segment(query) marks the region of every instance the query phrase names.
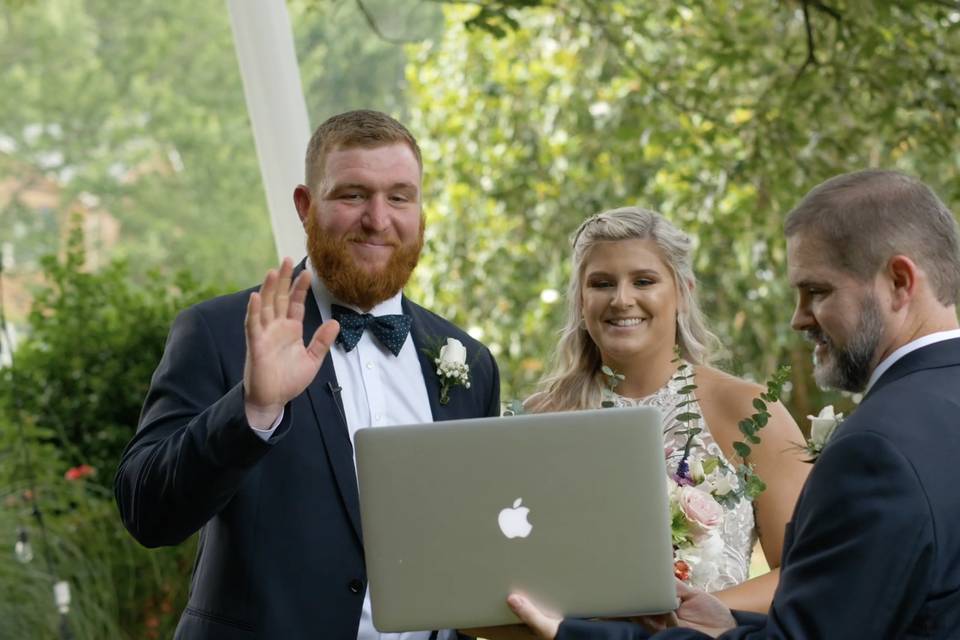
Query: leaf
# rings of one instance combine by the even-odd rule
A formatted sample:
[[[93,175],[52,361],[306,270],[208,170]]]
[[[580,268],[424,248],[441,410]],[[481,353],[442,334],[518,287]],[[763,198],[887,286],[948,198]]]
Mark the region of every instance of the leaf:
[[[686,422],[702,418],[700,414],[693,412],[684,412],[676,416],[676,421]]]
[[[736,441],[732,444],[735,451],[741,458],[745,459],[749,456],[751,452],[751,448],[743,442]]]
[[[682,387],[677,391],[681,395],[689,394],[697,388],[697,385],[693,384],[689,384]]]
[[[753,420],[746,418],[738,421],[738,427],[741,432],[745,435],[752,435],[755,431]]]
[[[759,398],[754,398],[753,403],[752,402],[754,408],[761,412],[766,411],[767,407],[766,403],[765,403]]]

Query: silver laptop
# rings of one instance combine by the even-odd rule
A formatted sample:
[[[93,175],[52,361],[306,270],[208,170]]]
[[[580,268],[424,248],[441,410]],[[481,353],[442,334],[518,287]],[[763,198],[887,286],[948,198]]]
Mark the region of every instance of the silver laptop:
[[[522,592],[547,611],[573,617],[600,617],[666,612],[676,607],[661,418],[659,410],[646,407],[517,416],[362,429],[355,436],[365,556],[375,627],[382,632],[502,625],[518,622],[505,601],[510,592]]]

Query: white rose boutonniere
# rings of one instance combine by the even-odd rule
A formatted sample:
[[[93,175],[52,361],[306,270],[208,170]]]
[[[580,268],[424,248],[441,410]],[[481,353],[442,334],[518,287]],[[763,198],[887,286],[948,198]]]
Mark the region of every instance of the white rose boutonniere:
[[[449,394],[452,387],[457,386],[463,386],[468,389],[470,388],[469,367],[466,362],[467,351],[464,345],[458,340],[454,338],[447,338],[445,343],[434,358],[434,362],[437,366],[436,372],[440,382],[440,403],[446,405],[449,401]]]
[[[811,462],[815,461],[843,419],[843,413],[835,414],[832,404],[823,407],[817,416],[807,416],[811,423],[810,436],[805,443],[804,448],[807,453],[811,458]]]

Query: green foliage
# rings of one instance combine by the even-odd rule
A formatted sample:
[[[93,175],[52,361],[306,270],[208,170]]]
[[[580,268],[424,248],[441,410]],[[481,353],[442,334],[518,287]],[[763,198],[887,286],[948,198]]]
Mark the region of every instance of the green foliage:
[[[76,640],[172,638],[177,616],[187,597],[187,580],[195,550],[194,543],[153,551],[142,548],[129,536],[119,523],[111,492],[93,484],[66,480],[62,477],[50,477],[36,487],[42,506],[46,527],[44,536],[29,513],[33,506],[22,485],[4,492],[3,506],[0,510],[0,548],[7,550],[0,555],[0,638],[58,639],[59,616],[54,605],[53,584],[59,580],[68,581],[73,601],[66,621]],[[27,526],[35,556],[31,562],[24,564],[17,561],[12,552],[17,526]]]
[[[832,175],[867,166],[884,166],[914,172],[935,187],[948,204],[960,202],[960,83],[960,21],[957,13],[936,3],[912,2],[867,6],[851,2],[825,3],[840,17],[816,8],[807,22],[791,3],[745,2],[640,3],[573,0],[525,9],[513,3],[482,3],[504,9],[519,25],[498,37],[464,25],[479,12],[473,3],[446,2],[447,28],[442,39],[411,46],[408,79],[412,98],[410,124],[422,143],[426,165],[427,246],[415,291],[428,305],[473,329],[492,348],[502,367],[505,397],[525,397],[545,370],[566,311],[563,295],[570,273],[569,235],[590,213],[631,203],[656,209],[694,237],[700,302],[731,355],[728,367],[733,373],[760,381],[784,361],[793,365],[793,377],[783,396],[795,415],[805,415],[828,403],[849,406],[850,400],[820,392],[812,383],[809,348],[787,327],[794,299],[786,280],[782,217],[815,184]],[[814,34],[814,62],[809,55],[807,24]]]
[[[152,373],[160,357],[168,328],[177,310],[211,295],[211,289],[198,286],[187,274],[180,274],[171,285],[156,271],[141,284],[133,283],[125,262],[114,262],[97,273],[86,273],[82,231],[74,227],[62,262],[52,257],[44,259],[47,283],[37,294],[29,319],[30,333],[16,353],[14,366],[0,371],[0,415],[5,416],[4,432],[10,431],[18,420],[32,425],[41,441],[57,444],[61,475],[68,467],[88,463],[100,471],[99,480],[109,486],[121,452],[132,435]]]
[[[170,323],[178,310],[213,293],[182,274],[171,282],[156,271],[143,284],[135,284],[124,262],[114,262],[95,274],[85,270],[84,238],[78,225],[71,231],[63,259],[44,258],[46,284],[37,294],[29,320],[30,332],[15,354],[13,365],[0,371],[0,492],[0,548],[12,549],[16,528],[26,526],[36,553],[32,563],[18,564],[10,553],[0,554],[0,637],[54,637],[58,618],[53,605],[52,584],[61,578],[71,583],[74,603],[68,620],[77,639],[169,637],[185,598],[194,545],[151,552],[140,547],[121,526],[113,500],[111,481],[123,447],[132,436],[151,374],[159,360]],[[65,478],[66,469],[84,463],[98,470],[90,482]],[[41,527],[34,508],[39,509],[46,527]]]

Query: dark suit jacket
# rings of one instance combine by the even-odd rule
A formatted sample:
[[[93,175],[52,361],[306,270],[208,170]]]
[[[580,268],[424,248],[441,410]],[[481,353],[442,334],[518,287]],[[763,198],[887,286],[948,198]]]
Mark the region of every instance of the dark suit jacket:
[[[906,355],[885,372],[852,415],[842,423],[811,471],[785,535],[779,587],[768,615],[736,614],[740,626],[720,637],[726,639],[784,638],[818,640],[880,640],[890,638],[960,638],[960,483],[957,478],[960,455],[960,338],[929,345]],[[564,621],[558,638],[565,640],[585,638],[645,638],[649,636],[635,625]],[[707,638],[701,633],[673,628],[655,638]]]
[[[242,380],[245,352],[243,320],[250,290],[204,302],[183,312],[176,319],[146,399],[137,432],[123,455],[115,481],[116,499],[126,528],[146,547],[179,544],[199,529],[200,539],[189,599],[175,636],[184,639],[241,639],[356,638],[366,581],[352,443],[332,389],[337,384],[331,359],[327,358],[313,383],[286,407],[282,423],[267,443],[252,432],[245,419]],[[452,324],[403,298],[402,307],[413,318],[412,335],[418,351],[434,420],[500,415],[497,363],[486,348]],[[421,350],[426,344],[449,337],[458,338],[467,348],[472,388],[454,387],[447,405],[440,405],[434,365]],[[322,320],[311,292],[307,294],[304,339],[308,341]]]

